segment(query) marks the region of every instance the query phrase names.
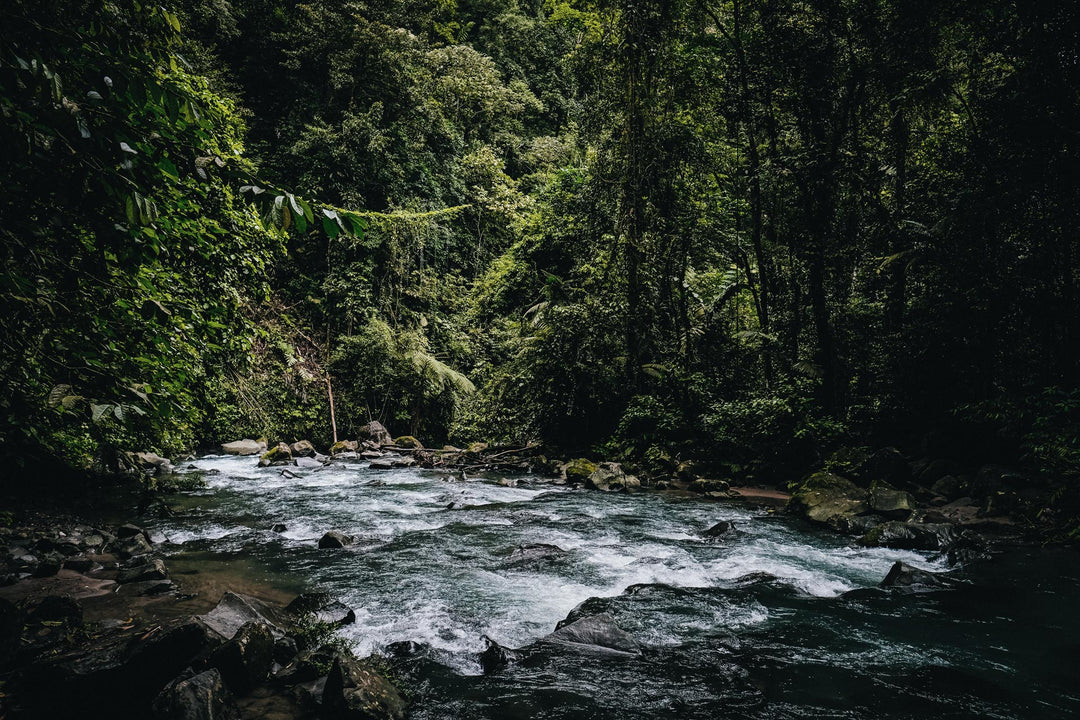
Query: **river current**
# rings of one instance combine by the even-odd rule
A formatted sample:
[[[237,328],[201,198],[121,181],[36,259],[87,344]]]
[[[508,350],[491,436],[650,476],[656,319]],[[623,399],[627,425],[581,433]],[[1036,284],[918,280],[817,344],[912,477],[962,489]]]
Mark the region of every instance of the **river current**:
[[[414,718],[834,718],[905,717],[1053,718],[1080,715],[1080,569],[1074,552],[1017,549],[971,567],[951,569],[936,555],[856,546],[845,538],[821,532],[765,506],[657,493],[626,495],[572,489],[525,475],[506,487],[495,476],[462,480],[444,473],[411,469],[373,470],[360,463],[337,464],[284,477],[280,468],[256,468],[254,458],[218,456],[195,460],[209,486],[171,498],[176,515],[145,520],[178,567],[237,563],[262,581],[289,591],[324,589],[356,611],[357,622],[341,630],[359,654],[394,651],[412,689]],[[606,612],[644,648],[639,656],[622,656],[549,645],[485,677],[478,659],[489,638],[506,647],[528,646],[546,636],[570,611],[587,600],[589,612]],[[933,572],[952,571],[958,582],[949,589],[914,594],[875,589],[897,559]],[[317,549],[318,539],[329,529],[354,535],[357,544],[337,550]],[[709,539],[703,532],[722,519],[734,523],[735,532]],[[533,554],[514,551],[537,543],[558,547]]]

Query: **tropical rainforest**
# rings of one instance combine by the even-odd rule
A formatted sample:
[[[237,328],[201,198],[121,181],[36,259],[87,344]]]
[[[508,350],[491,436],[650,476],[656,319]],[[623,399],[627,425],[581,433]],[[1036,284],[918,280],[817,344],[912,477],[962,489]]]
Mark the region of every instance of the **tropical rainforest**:
[[[328,443],[375,419],[430,446],[481,440],[658,466],[691,459],[720,476],[762,484],[796,479],[842,444],[887,444],[1020,464],[1052,487],[1058,507],[1075,516],[1080,463],[1080,22],[1071,2],[883,0],[336,0],[179,0],[169,6],[135,0],[5,0],[0,27],[0,299],[0,439],[7,482],[114,468],[123,449],[176,453],[246,436]]]

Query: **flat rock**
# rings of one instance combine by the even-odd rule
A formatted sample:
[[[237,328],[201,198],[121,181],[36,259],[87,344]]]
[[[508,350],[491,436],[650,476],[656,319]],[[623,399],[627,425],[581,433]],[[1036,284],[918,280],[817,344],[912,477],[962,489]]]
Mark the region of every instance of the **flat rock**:
[[[266,444],[250,439],[245,439],[221,444],[221,449],[224,454],[237,455],[243,456],[260,454],[266,451]]]
[[[265,622],[273,628],[276,637],[285,633],[280,629],[287,623],[280,617],[278,611],[255,598],[227,591],[223,595],[217,606],[208,613],[196,617],[223,638],[231,639],[244,624],[254,621]]]

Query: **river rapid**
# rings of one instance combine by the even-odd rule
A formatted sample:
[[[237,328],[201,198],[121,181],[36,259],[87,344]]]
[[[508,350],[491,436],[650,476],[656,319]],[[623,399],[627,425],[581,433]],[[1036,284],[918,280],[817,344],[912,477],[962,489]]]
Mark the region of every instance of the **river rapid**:
[[[847,538],[820,532],[764,506],[656,493],[612,494],[572,489],[526,475],[507,488],[495,476],[462,480],[448,474],[414,469],[372,470],[360,463],[337,464],[284,477],[280,468],[257,468],[251,457],[216,456],[194,461],[209,486],[170,498],[175,515],[144,519],[176,568],[233,567],[284,591],[324,589],[357,611],[357,622],[341,630],[359,655],[390,652],[410,683],[414,718],[827,718],[910,717],[1048,718],[1080,715],[1080,565],[1074,552],[1018,548],[971,567],[950,570],[942,557],[912,552],[854,546]],[[487,637],[508,648],[535,644],[585,600],[590,612],[606,612],[643,646],[640,656],[621,656],[542,643],[527,659],[485,677],[478,659]],[[897,559],[934,572],[951,570],[959,582],[949,589],[914,594],[875,589]],[[334,550],[317,549],[318,539],[331,528],[357,537],[356,545]],[[715,539],[702,533],[721,519],[734,523],[735,531]],[[514,549],[541,543],[559,547],[533,556]]]

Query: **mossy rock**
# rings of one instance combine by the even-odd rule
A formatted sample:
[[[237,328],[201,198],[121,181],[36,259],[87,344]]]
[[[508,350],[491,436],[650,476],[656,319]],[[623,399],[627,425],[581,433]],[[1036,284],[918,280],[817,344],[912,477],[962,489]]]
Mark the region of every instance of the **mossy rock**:
[[[689,484],[688,489],[694,492],[704,493],[717,492],[723,493],[729,491],[730,487],[730,482],[722,479],[714,479],[698,478]]]
[[[348,452],[356,452],[358,448],[358,444],[356,441],[346,440],[342,440],[333,444],[328,452],[332,456]]]
[[[393,440],[394,445],[402,448],[419,449],[423,447],[419,440],[412,436],[401,436]]]
[[[568,482],[585,482],[592,474],[598,470],[598,465],[584,458],[579,458],[569,461],[564,467],[564,474]]]
[[[292,454],[289,445],[283,443],[279,443],[261,455],[259,464],[263,467],[277,463],[287,463],[292,461]]]
[[[869,509],[867,502],[869,495],[868,491],[859,487],[845,477],[826,472],[819,472],[810,476],[793,494],[788,506],[792,510],[812,521],[832,525],[851,517],[865,513]]]
[[[878,481],[871,485],[868,501],[870,509],[882,516],[895,520],[908,520],[916,508],[915,499],[910,493],[898,490],[887,483]]]

